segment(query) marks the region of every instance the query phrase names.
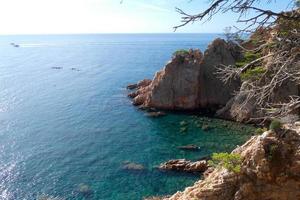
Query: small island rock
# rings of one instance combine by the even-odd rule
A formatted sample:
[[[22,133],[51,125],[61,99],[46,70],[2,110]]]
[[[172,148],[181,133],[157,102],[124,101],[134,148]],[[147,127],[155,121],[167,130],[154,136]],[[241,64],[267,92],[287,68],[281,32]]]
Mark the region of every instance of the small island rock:
[[[204,172],[208,167],[208,165],[206,161],[205,160],[192,162],[192,161],[187,160],[183,159],[179,159],[175,160],[171,160],[167,162],[161,164],[158,168],[161,170],[170,170],[174,171],[191,172]]]

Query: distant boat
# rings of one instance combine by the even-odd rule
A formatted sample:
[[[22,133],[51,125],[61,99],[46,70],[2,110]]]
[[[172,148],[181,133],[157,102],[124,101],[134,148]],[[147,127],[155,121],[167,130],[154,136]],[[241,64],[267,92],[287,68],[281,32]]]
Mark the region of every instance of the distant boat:
[[[20,47],[20,45],[13,43],[10,44],[14,47]]]

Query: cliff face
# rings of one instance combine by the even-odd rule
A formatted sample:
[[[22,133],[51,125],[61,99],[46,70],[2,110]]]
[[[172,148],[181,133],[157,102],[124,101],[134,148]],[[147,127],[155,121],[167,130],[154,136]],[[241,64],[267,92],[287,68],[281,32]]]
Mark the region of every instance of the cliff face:
[[[300,199],[300,134],[296,130],[286,129],[277,134],[269,131],[260,136],[255,136],[242,146],[232,151],[241,155],[243,162],[241,167],[241,171],[238,175],[223,168],[217,168],[203,180],[197,182],[191,187],[186,188],[183,192],[178,192],[169,198],[165,198],[165,200],[240,200],[296,200]]]
[[[175,55],[171,61],[164,67],[164,69],[156,73],[152,82],[147,85],[140,87],[139,86],[137,91],[128,96],[132,97],[134,105],[141,105],[145,107],[151,107],[170,110],[189,110],[206,108],[204,109],[215,109],[226,104],[229,99],[233,96],[233,92],[239,88],[240,84],[240,80],[233,81],[229,84],[224,84],[216,75],[217,67],[222,67],[222,65],[229,65],[234,64],[239,57],[239,52],[235,46],[227,43],[221,39],[216,39],[203,54],[198,50],[190,50],[188,53]]]

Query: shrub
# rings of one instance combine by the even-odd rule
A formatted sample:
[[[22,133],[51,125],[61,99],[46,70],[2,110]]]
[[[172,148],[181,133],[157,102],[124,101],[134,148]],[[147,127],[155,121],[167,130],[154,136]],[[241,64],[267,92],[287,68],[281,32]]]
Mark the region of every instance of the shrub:
[[[270,124],[269,129],[276,132],[277,131],[280,129],[281,129],[282,125],[281,121],[280,121],[276,119],[272,120],[272,122]]]
[[[184,49],[180,49],[176,51],[173,53],[173,56],[175,56],[179,55],[184,56],[190,53],[189,52],[189,51]]]
[[[255,60],[261,57],[262,56],[261,53],[245,52],[242,59],[235,63],[236,67],[242,67]]]
[[[257,128],[255,132],[256,135],[260,135],[267,131],[267,128]]]
[[[259,67],[254,67],[256,68],[249,69],[245,72],[241,74],[241,79],[243,80],[247,80],[251,79],[258,80],[261,76],[262,75],[266,72],[266,69],[261,66],[257,66]]]
[[[242,160],[240,155],[239,154],[231,153],[213,153],[212,158],[213,159],[208,162],[211,166],[219,167],[220,166],[225,168],[230,171],[235,173],[239,173],[241,169]]]
[[[279,151],[279,145],[274,143],[275,144],[272,144],[268,145],[266,149],[265,148],[267,160],[273,162],[271,161],[275,161],[277,156],[275,155],[278,155]]]

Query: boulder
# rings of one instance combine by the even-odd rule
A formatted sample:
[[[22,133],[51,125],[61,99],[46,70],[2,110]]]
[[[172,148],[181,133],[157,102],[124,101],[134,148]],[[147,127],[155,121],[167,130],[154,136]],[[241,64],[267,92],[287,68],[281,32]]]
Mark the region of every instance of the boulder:
[[[189,50],[189,52],[185,54],[174,55],[171,61],[160,71],[156,73],[153,80],[144,80],[138,83],[139,87],[136,94],[130,96],[134,96],[133,103],[135,105],[142,105],[148,107],[152,107],[160,109],[173,110],[183,110],[206,109],[215,109],[226,104],[228,100],[232,97],[235,90],[239,88],[240,84],[240,80],[233,80],[230,84],[225,84],[216,76],[217,68],[226,65],[234,64],[238,57],[237,50],[230,44],[221,39],[216,39],[203,54],[198,50]]]
[[[137,84],[129,84],[126,88],[130,90],[136,89],[138,87]]]
[[[187,160],[183,159],[178,159],[176,160],[171,160],[167,162],[161,164],[158,168],[161,170],[170,170],[174,171],[191,172],[204,172],[208,167],[207,163],[205,160],[192,162],[192,161]]]
[[[143,79],[145,80],[142,80],[137,83],[133,84],[129,84],[127,87],[127,89],[131,90],[138,89],[142,87],[145,87],[151,84],[152,80],[148,79]]]

